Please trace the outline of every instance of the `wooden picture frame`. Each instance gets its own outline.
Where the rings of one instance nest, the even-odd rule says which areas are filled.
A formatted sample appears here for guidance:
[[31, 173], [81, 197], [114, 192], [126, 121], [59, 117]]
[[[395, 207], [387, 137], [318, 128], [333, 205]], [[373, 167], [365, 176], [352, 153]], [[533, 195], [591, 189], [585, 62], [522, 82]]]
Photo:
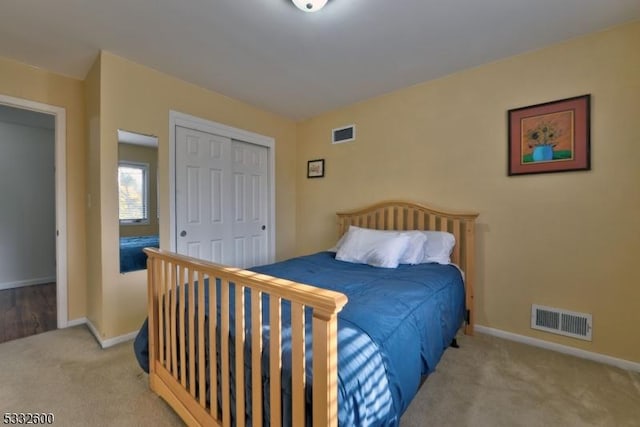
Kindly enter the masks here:
[[319, 178], [324, 177], [324, 159], [317, 159], [308, 161], [307, 170], [307, 178]]
[[508, 176], [516, 175], [585, 170], [590, 170], [590, 94], [524, 107], [508, 110]]

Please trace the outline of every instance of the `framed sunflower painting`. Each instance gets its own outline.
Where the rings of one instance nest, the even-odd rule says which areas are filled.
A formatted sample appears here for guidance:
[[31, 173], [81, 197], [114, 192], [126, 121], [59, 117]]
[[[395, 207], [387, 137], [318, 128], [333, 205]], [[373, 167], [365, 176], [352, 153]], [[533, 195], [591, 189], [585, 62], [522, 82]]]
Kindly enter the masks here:
[[508, 110], [508, 175], [515, 175], [584, 170], [590, 170], [590, 94], [576, 97]]

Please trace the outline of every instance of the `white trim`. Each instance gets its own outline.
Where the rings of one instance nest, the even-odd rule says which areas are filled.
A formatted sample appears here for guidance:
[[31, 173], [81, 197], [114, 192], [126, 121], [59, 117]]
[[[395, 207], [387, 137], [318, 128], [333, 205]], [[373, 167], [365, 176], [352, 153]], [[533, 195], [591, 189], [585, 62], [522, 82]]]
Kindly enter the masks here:
[[68, 326], [68, 315], [67, 238], [67, 219], [66, 168], [66, 112], [65, 108], [22, 99], [0, 94], [0, 103], [17, 108], [30, 110], [53, 115], [55, 119], [55, 185], [56, 193], [55, 197], [56, 225], [56, 289], [57, 311], [57, 328], [64, 328]]
[[86, 324], [91, 332], [94, 336], [97, 341], [103, 349], [111, 347], [116, 345], [122, 343], [130, 341], [134, 339], [138, 333], [137, 331], [115, 337], [103, 340], [100, 336], [97, 329], [90, 320], [86, 319]]
[[52, 283], [56, 281], [56, 276], [49, 276], [51, 277], [37, 278], [17, 281], [11, 282], [0, 283], [0, 290], [4, 290], [17, 288], [35, 285], [40, 285]]
[[266, 147], [268, 160], [269, 216], [267, 223], [268, 229], [268, 246], [267, 263], [275, 262], [275, 236], [275, 217], [276, 213], [275, 206], [275, 139], [273, 138], [190, 115], [176, 111], [170, 110], [169, 115], [169, 222], [170, 229], [169, 245], [170, 251], [176, 251], [176, 244], [175, 191], [175, 150], [176, 126], [186, 127], [191, 129], [223, 136], [233, 139]]
[[493, 336], [558, 352], [593, 361], [617, 367], [623, 369], [633, 371], [640, 372], [640, 363], [630, 361], [567, 346], [517, 334], [476, 324], [474, 328], [476, 332], [482, 333]]
[[88, 319], [85, 317], [75, 319], [67, 321], [67, 327], [72, 327], [82, 325], [84, 325], [88, 323]]

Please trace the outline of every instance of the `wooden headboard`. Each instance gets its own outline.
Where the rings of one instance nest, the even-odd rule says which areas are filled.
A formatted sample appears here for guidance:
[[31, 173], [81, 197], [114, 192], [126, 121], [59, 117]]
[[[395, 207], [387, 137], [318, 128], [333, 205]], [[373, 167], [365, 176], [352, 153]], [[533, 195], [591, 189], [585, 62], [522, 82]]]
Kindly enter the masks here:
[[459, 266], [465, 273], [466, 304], [468, 312], [467, 324], [464, 333], [472, 335], [474, 322], [474, 291], [475, 267], [475, 223], [478, 213], [472, 212], [449, 211], [440, 209], [436, 209], [407, 201], [394, 200], [383, 202], [357, 210], [337, 213], [339, 238], [348, 230], [349, 224], [365, 228], [384, 230], [423, 230], [446, 231], [451, 233], [455, 236], [456, 242], [451, 258], [453, 263]]

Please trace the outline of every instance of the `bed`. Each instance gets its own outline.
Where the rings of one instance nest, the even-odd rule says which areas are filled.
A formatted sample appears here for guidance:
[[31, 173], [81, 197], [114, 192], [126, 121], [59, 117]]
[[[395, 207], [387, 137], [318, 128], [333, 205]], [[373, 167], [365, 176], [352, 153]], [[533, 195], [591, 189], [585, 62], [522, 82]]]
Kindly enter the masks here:
[[120, 272], [122, 273], [145, 269], [147, 262], [147, 255], [143, 252], [144, 247], [159, 248], [159, 235], [149, 235], [145, 236], [140, 236], [120, 237]]
[[339, 236], [354, 228], [382, 230], [434, 230], [448, 232], [456, 238], [450, 255], [453, 265], [423, 263], [388, 269], [338, 260], [338, 253], [322, 252], [247, 270], [218, 265], [156, 249], [148, 249], [149, 315], [136, 340], [137, 356], [142, 366], [148, 369], [151, 389], [165, 399], [188, 425], [295, 425], [334, 426], [339, 425], [398, 425], [401, 416], [420, 386], [422, 378], [433, 370], [463, 322], [465, 333], [473, 334], [473, 298], [475, 213], [442, 211], [403, 201], [391, 201], [337, 215]]

